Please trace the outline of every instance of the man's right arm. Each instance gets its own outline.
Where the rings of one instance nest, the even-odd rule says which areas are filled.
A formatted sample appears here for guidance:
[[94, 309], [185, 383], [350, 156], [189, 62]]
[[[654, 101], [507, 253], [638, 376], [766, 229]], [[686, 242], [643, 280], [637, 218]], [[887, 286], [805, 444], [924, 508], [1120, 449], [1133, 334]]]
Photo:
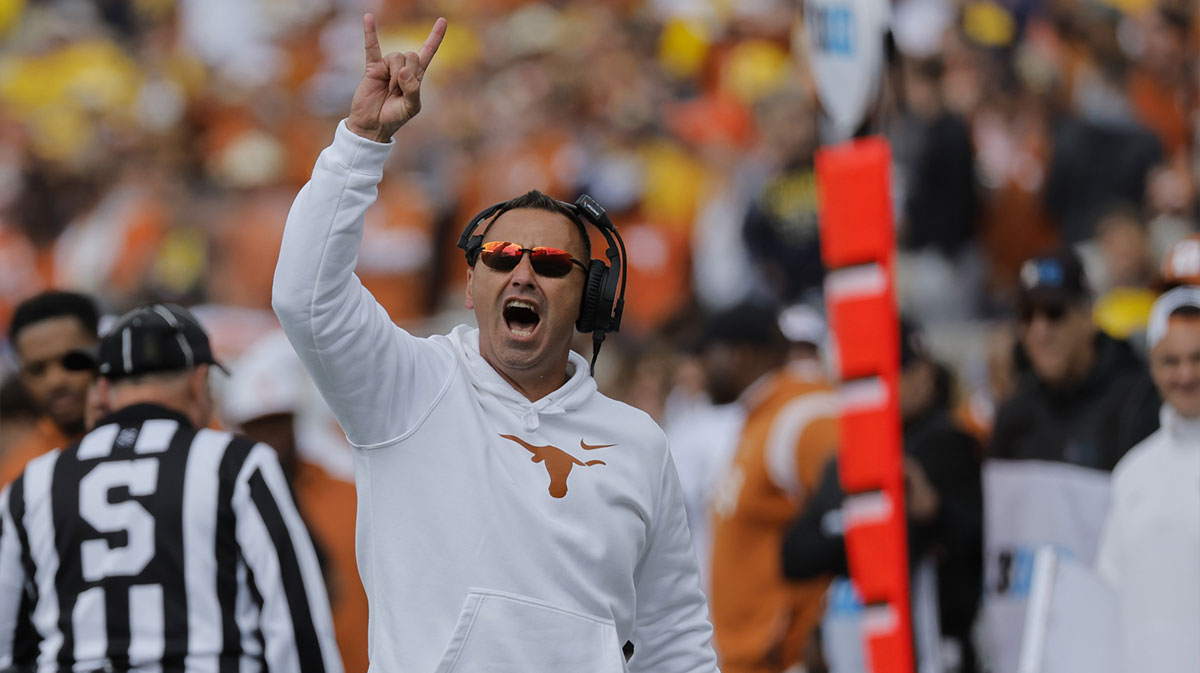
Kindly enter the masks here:
[[373, 203], [391, 145], [372, 142], [351, 133], [343, 122], [338, 127], [333, 144], [320, 153], [311, 179], [299, 193], [288, 216], [273, 285], [272, 304], [286, 335], [350, 439], [355, 445], [366, 446], [388, 441], [408, 428], [405, 412], [419, 396], [417, 385], [424, 377], [416, 370], [419, 361], [431, 360], [417, 357], [418, 341], [396, 327], [354, 273], [366, 209]]
[[360, 447], [386, 443], [403, 433], [426, 410], [418, 403], [422, 388], [446, 377], [448, 359], [422, 356], [420, 342], [396, 327], [354, 274], [366, 210], [375, 200], [393, 134], [419, 111], [419, 83], [446, 30], [445, 20], [439, 20], [419, 53], [381, 55], [373, 16], [363, 17], [367, 63], [364, 77], [355, 94], [349, 118], [338, 127], [333, 144], [322, 152], [314, 167], [312, 177], [298, 195], [289, 214], [273, 284], [272, 305], [288, 337], [352, 442]]

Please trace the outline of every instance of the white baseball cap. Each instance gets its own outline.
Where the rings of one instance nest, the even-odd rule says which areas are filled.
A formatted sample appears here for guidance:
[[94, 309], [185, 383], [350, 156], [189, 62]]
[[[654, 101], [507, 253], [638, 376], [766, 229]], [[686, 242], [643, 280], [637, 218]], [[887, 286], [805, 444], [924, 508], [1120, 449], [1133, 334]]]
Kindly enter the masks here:
[[781, 331], [788, 340], [793, 343], [806, 343], [821, 347], [827, 340], [827, 326], [820, 313], [811, 307], [803, 304], [798, 304], [783, 309], [778, 316], [778, 323]]
[[1153, 305], [1151, 311], [1146, 333], [1147, 347], [1152, 349], [1164, 338], [1170, 316], [1180, 308], [1192, 307], [1200, 311], [1200, 286], [1186, 285], [1172, 289], [1160, 296]]

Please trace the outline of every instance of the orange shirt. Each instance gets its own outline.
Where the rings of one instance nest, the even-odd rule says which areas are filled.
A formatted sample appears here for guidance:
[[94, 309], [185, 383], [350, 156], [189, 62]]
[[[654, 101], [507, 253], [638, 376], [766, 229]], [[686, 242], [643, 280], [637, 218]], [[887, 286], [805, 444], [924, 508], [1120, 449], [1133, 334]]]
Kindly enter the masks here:
[[733, 461], [713, 499], [713, 544], [711, 604], [716, 646], [724, 673], [779, 673], [800, 662], [804, 648], [820, 618], [823, 596], [829, 581], [785, 582], [780, 566], [781, 546], [786, 529], [818, 485], [822, 467], [836, 451], [836, 397], [814, 368], [795, 364], [764, 377], [745, 396], [748, 413]]
[[73, 441], [66, 437], [48, 417], [42, 417], [33, 430], [0, 459], [0, 487], [9, 484], [21, 474], [28, 462], [52, 450], [68, 446]]
[[1163, 145], [1164, 153], [1169, 158], [1186, 152], [1191, 139], [1186, 97], [1180, 92], [1173, 90], [1142, 69], [1135, 69], [1128, 76], [1126, 93], [1140, 121], [1154, 132]]
[[356, 491], [353, 483], [332, 477], [320, 467], [311, 463], [301, 462], [296, 475], [294, 486], [299, 507], [315, 538], [326, 554], [330, 565], [330, 597], [336, 637], [346, 673], [366, 673], [368, 664], [367, 649], [368, 604], [356, 564], [355, 549]]

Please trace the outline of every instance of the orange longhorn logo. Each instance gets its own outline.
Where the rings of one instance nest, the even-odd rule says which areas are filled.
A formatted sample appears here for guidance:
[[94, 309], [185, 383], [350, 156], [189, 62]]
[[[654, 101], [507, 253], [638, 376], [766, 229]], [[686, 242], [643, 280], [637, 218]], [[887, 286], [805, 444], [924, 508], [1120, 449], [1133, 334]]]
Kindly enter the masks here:
[[[540, 462], [544, 463], [550, 478], [549, 494], [555, 498], [563, 498], [567, 492], [567, 479], [575, 465], [587, 467], [607, 464], [600, 460], [583, 462], [561, 449], [552, 445], [538, 446], [532, 445], [516, 436], [503, 434], [500, 436], [522, 446], [533, 455], [532, 462], [536, 463]], [[616, 446], [613, 444], [589, 445], [581, 440], [580, 445], [583, 450], [592, 450]]]

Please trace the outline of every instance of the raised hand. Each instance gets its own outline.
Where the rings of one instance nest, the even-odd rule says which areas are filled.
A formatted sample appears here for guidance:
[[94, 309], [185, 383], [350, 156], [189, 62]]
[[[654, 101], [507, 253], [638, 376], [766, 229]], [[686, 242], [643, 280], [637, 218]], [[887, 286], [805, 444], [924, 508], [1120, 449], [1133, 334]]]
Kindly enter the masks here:
[[397, 131], [420, 111], [420, 87], [425, 71], [441, 43], [447, 29], [447, 21], [443, 18], [437, 19], [429, 35], [418, 52], [395, 52], [382, 56], [374, 16], [368, 13], [364, 17], [364, 32], [366, 56], [365, 74], [354, 94], [347, 126], [353, 132], [362, 137], [379, 142], [388, 142]]

